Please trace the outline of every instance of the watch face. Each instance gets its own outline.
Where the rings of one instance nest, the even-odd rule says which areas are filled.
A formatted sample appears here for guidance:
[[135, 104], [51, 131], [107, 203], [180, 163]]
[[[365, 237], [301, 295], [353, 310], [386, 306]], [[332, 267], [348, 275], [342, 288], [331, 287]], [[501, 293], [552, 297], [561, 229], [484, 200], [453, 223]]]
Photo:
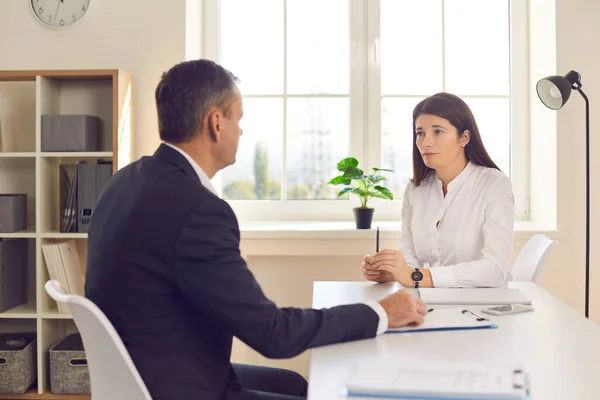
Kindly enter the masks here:
[[91, 0], [30, 0], [32, 10], [37, 18], [45, 25], [52, 28], [60, 29], [69, 27], [79, 22], [87, 13]]
[[423, 276], [422, 272], [420, 270], [416, 270], [412, 272], [411, 277], [414, 281], [418, 281], [422, 280]]

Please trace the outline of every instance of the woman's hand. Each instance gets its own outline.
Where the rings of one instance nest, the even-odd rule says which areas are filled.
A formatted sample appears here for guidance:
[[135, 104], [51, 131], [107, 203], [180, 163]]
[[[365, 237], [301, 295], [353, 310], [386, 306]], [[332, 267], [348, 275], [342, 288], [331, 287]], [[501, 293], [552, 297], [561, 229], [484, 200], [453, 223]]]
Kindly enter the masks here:
[[370, 264], [373, 259], [370, 255], [366, 255], [362, 263], [362, 272], [365, 279], [375, 282], [382, 283], [390, 282], [395, 280], [394, 276], [389, 272], [382, 270], [372, 269]]
[[411, 276], [413, 269], [408, 266], [403, 256], [402, 252], [396, 250], [384, 249], [373, 256], [368, 263], [368, 270], [373, 271], [377, 271], [384, 274], [390, 274], [393, 280], [397, 281], [404, 287], [413, 287], [413, 281]]

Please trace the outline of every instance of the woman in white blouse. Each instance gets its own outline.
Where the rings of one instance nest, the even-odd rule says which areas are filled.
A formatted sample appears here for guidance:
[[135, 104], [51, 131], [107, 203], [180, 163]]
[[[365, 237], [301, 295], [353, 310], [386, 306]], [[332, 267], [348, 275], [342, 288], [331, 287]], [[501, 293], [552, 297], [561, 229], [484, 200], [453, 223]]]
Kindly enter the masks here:
[[385, 249], [372, 256], [364, 256], [363, 273], [365, 278], [377, 282], [397, 281], [405, 287], [416, 287], [413, 276], [418, 280], [421, 276], [412, 273], [417, 269], [422, 273], [422, 280], [417, 284], [421, 287], [491, 287], [504, 286], [510, 267], [513, 242], [514, 202], [511, 180], [492, 162], [483, 145], [479, 131], [471, 110], [459, 97], [446, 93], [439, 93], [422, 100], [413, 111], [413, 178], [407, 186], [403, 200], [400, 250]]

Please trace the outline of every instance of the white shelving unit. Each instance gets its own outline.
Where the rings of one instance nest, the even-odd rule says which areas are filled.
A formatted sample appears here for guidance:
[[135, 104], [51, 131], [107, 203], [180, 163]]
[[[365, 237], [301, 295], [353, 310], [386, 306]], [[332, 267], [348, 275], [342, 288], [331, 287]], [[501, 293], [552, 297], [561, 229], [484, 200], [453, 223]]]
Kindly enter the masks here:
[[[87, 233], [60, 233], [59, 228], [59, 168], [61, 164], [74, 164], [79, 160], [113, 160], [113, 173], [132, 161], [132, 76], [121, 70], [38, 70], [34, 71], [0, 71], [0, 130], [1, 134], [0, 169], [0, 194], [15, 193], [28, 193], [28, 219], [27, 230], [11, 233], [0, 233], [0, 238], [27, 238], [29, 245], [29, 262], [27, 266], [28, 286], [28, 302], [0, 314], [0, 332], [37, 332], [38, 382], [24, 395], [0, 395], [0, 399], [89, 399], [89, 396], [70, 395], [66, 396], [52, 395], [49, 386], [48, 348], [68, 334], [77, 331], [70, 315], [59, 314], [55, 302], [46, 295], [44, 285], [49, 278], [42, 252], [42, 244], [59, 239], [76, 239], [83, 264], [87, 253]], [[100, 152], [41, 152], [41, 118], [42, 114], [87, 114], [99, 117], [101, 121]]]

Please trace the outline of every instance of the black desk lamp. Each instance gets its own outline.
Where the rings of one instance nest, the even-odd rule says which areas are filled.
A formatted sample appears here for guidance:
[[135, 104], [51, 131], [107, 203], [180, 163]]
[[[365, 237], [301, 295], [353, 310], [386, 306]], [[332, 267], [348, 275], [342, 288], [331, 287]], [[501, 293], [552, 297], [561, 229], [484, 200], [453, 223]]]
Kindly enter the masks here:
[[587, 97], [581, 89], [581, 77], [578, 72], [571, 70], [564, 76], [550, 76], [540, 80], [536, 87], [538, 96], [543, 103], [550, 109], [557, 110], [561, 108], [568, 100], [573, 89], [579, 92], [585, 101], [586, 119], [586, 249], [585, 270], [586, 274], [585, 281], [585, 317], [589, 319], [589, 281], [590, 271], [589, 266], [590, 244], [590, 166], [589, 121], [589, 102]]

